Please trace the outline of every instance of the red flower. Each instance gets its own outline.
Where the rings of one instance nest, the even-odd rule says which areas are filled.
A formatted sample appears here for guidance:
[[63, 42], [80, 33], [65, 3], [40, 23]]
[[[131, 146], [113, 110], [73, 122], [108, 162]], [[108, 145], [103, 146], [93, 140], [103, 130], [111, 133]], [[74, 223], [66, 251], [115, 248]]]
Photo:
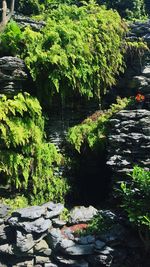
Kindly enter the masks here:
[[135, 101], [141, 102], [145, 100], [145, 96], [139, 93], [138, 93], [135, 98], [137, 100]]

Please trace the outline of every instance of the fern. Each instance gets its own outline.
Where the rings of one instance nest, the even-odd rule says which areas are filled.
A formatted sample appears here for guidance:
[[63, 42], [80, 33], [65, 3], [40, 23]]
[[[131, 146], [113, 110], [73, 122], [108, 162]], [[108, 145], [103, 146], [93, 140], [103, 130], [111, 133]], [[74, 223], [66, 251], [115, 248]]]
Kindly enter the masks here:
[[42, 116], [42, 111], [39, 103], [37, 99], [26, 93], [24, 94], [19, 94], [12, 99], [8, 99], [4, 97], [0, 99], [0, 173], [2, 173], [6, 181], [11, 187], [12, 191], [16, 190], [24, 193], [32, 203], [34, 198], [36, 198], [36, 202], [40, 203], [41, 201], [50, 200], [62, 200], [68, 189], [68, 186], [64, 178], [57, 177], [55, 174], [62, 161], [62, 155], [59, 153], [54, 145], [45, 141], [44, 124], [44, 119]]

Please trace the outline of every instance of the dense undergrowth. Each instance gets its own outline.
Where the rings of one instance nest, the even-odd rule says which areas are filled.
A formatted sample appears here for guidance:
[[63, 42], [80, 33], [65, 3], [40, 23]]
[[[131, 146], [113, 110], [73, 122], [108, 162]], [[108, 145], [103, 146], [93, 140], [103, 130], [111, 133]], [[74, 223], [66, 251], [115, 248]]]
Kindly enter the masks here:
[[56, 172], [62, 161], [62, 155], [57, 150], [54, 144], [46, 142], [44, 134], [44, 120], [42, 116], [42, 111], [39, 103], [37, 99], [30, 96], [30, 95], [26, 93], [23, 95], [19, 94], [12, 99], [8, 99], [4, 96], [0, 100], [0, 173], [3, 178], [2, 180], [4, 185], [9, 185], [9, 192], [14, 198], [14, 193], [19, 193], [28, 198], [29, 203], [41, 203], [50, 199], [56, 201], [63, 201], [66, 192], [68, 187], [64, 179], [57, 176]]

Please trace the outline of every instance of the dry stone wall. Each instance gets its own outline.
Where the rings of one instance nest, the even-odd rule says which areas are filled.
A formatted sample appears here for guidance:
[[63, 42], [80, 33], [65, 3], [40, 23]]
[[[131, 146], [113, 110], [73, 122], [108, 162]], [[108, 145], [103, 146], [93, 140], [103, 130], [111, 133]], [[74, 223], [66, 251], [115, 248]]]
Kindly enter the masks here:
[[[69, 219], [65, 221], [59, 218], [64, 209], [64, 205], [60, 203], [56, 204], [50, 202], [40, 206], [34, 206], [17, 210], [11, 214], [8, 206], [1, 204], [0, 207], [0, 267], [63, 267], [67, 266], [74, 267], [98, 267], [103, 266], [120, 267], [124, 263], [130, 262], [134, 263], [133, 258], [136, 249], [139, 255], [138, 262], [140, 259], [140, 249], [141, 245], [139, 240], [132, 237], [130, 231], [124, 221], [121, 217], [108, 210], [98, 210], [91, 206], [87, 207], [82, 206], [73, 208], [70, 212]], [[111, 226], [107, 231], [99, 232], [99, 234], [89, 233], [82, 235], [77, 234], [76, 230], [80, 230], [85, 228], [87, 224], [96, 214], [101, 215], [104, 219], [108, 221]], [[128, 264], [125, 266], [134, 266], [129, 264]]]
[[150, 111], [143, 109], [135, 110], [123, 110], [116, 114], [110, 121], [110, 133], [108, 137], [108, 155], [109, 153], [107, 164], [112, 168], [114, 172], [121, 173], [126, 173], [132, 170], [134, 165], [140, 166], [150, 170]]

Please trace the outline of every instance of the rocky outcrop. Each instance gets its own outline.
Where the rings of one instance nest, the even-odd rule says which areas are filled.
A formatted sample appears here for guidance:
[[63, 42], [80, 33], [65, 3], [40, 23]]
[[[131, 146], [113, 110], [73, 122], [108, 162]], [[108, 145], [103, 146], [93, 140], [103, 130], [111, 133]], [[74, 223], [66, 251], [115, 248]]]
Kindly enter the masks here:
[[24, 84], [27, 79], [27, 75], [24, 62], [20, 59], [16, 57], [6, 56], [0, 58], [0, 94], [4, 94], [8, 96], [12, 96], [18, 93], [19, 92], [23, 91], [24, 87]]
[[144, 22], [137, 21], [129, 25], [130, 30], [128, 34], [128, 36], [127, 36], [130, 41], [136, 41], [140, 38], [142, 38], [145, 43], [146, 41], [149, 46], [150, 44], [150, 20], [148, 20]]
[[145, 96], [144, 107], [149, 110], [150, 110], [150, 58], [148, 62], [148, 59], [147, 61], [141, 70], [141, 74], [133, 77], [129, 84], [129, 88], [132, 89], [133, 94], [136, 95], [138, 93], [140, 93]]
[[[68, 220], [62, 224], [56, 226], [55, 219], [60, 220], [59, 217], [65, 208], [61, 203], [56, 204], [50, 202], [40, 206], [36, 206], [20, 209], [9, 215], [10, 211], [8, 206], [1, 204], [0, 207], [0, 266], [13, 267], [63, 267], [67, 266], [74, 267], [91, 267], [106, 266], [119, 267], [126, 262], [129, 267], [133, 266], [132, 264], [136, 264], [133, 260], [132, 256], [137, 250], [140, 258], [140, 241], [132, 237], [128, 228], [123, 222], [121, 217], [108, 210], [97, 210], [93, 207], [76, 207], [70, 212], [70, 216]], [[88, 221], [95, 215], [102, 216], [105, 221], [110, 224], [106, 232], [99, 229], [99, 232], [91, 233], [88, 232], [81, 236], [81, 230], [86, 229]], [[88, 214], [87, 218], [81, 214], [82, 210]], [[132, 254], [130, 251], [132, 246]], [[131, 265], [127, 263], [131, 261]]]
[[44, 21], [38, 21], [31, 19], [31, 18], [20, 14], [14, 13], [13, 18], [18, 24], [19, 26], [24, 28], [28, 26], [30, 26], [33, 30], [38, 31], [42, 29], [46, 24]]
[[142, 109], [137, 110], [125, 110], [121, 111], [114, 116], [110, 121], [110, 133], [108, 137], [108, 159], [107, 164], [116, 172], [126, 173], [132, 170], [134, 165], [138, 165], [147, 169], [150, 170], [150, 111]]

